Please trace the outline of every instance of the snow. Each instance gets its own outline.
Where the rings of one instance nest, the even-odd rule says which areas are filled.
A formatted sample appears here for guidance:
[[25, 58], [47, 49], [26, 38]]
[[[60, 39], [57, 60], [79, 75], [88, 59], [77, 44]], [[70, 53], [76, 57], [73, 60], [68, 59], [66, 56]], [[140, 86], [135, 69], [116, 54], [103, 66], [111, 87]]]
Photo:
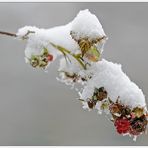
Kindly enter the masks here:
[[[67, 24], [67, 25], [55, 27], [54, 28], [46, 29], [38, 28], [34, 26], [33, 27], [29, 26], [24, 27], [18, 30], [17, 37], [20, 39], [27, 39], [27, 45], [25, 50], [25, 54], [26, 58], [30, 59], [32, 55], [38, 55], [42, 54], [43, 47], [47, 47], [49, 53], [53, 55], [53, 60], [55, 60], [57, 56], [61, 55], [61, 52], [51, 45], [51, 43], [58, 45], [67, 49], [72, 53], [80, 53], [81, 51], [79, 46], [76, 40], [87, 38], [92, 40], [106, 36], [102, 27], [98, 19], [94, 14], [90, 13], [88, 9], [80, 11], [74, 19], [74, 20]], [[104, 86], [107, 91], [110, 98], [114, 101], [119, 97], [120, 101], [124, 104], [129, 106], [133, 108], [138, 106], [143, 107], [145, 106], [145, 98], [142, 91], [136, 84], [131, 81], [125, 73], [121, 70], [121, 65], [112, 63], [105, 60], [100, 61], [94, 64], [91, 63], [91, 66], [86, 70], [83, 69], [76, 59], [69, 55], [66, 61], [64, 57], [60, 61], [60, 66], [59, 71], [62, 71], [71, 73], [75, 73], [83, 77], [90, 75], [93, 76], [88, 82], [82, 93], [83, 99], [86, 99], [92, 95], [95, 87], [99, 88]], [[103, 46], [102, 42], [98, 45], [98, 50]], [[61, 78], [67, 80], [62, 73]], [[74, 33], [72, 37], [71, 32]]]
[[56, 27], [49, 29], [40, 29], [35, 27], [27, 26], [20, 29], [19, 29], [17, 34], [18, 38], [21, 38], [29, 31], [27, 30], [36, 32], [28, 34], [27, 46], [26, 47], [25, 52], [25, 56], [29, 58], [32, 56], [30, 55], [39, 55], [44, 47], [46, 47], [52, 55], [53, 54], [55, 58], [56, 56], [62, 54], [49, 43], [51, 42], [55, 44], [55, 45], [59, 45], [63, 47], [72, 51], [72, 52], [76, 52], [74, 51], [79, 48], [77, 44], [74, 40], [72, 40], [69, 31], [70, 33], [70, 28], [71, 24], [68, 24], [68, 25]]
[[100, 38], [104, 36], [106, 36], [103, 29], [101, 24], [100, 23], [98, 19], [94, 14], [90, 13], [88, 9], [85, 10], [81, 11], [80, 11], [74, 20], [73, 19], [72, 26], [72, 32], [76, 33], [75, 34], [75, 37], [77, 40], [81, 38], [86, 38], [93, 39]]
[[[85, 36], [85, 35], [90, 38], [95, 37], [101, 37], [105, 36], [105, 34], [101, 25], [99, 21], [96, 16], [92, 14], [87, 10], [82, 10], [84, 11], [80, 11], [79, 13], [73, 21], [67, 24], [62, 26], [58, 26], [53, 28], [47, 29], [38, 28], [34, 26], [26, 26], [22, 28], [19, 29], [17, 33], [17, 38], [20, 39], [27, 39], [27, 45], [25, 51], [25, 55], [27, 58], [31, 58], [32, 55], [40, 55], [41, 52], [43, 47], [44, 47], [48, 48], [49, 52], [54, 55], [54, 59], [55, 58], [59, 55], [59, 51], [53, 47], [50, 43], [51, 42], [55, 44], [55, 45], [59, 45], [69, 50], [73, 53], [79, 53], [80, 51], [79, 45], [77, 43], [71, 36], [70, 33], [72, 31], [76, 31], [78, 37], [79, 35]], [[97, 45], [101, 50], [101, 47], [105, 44], [102, 42], [101, 41], [99, 45]], [[29, 30], [32, 33], [28, 33]]]
[[80, 64], [71, 56], [69, 56], [70, 60], [69, 62], [68, 58], [66, 61], [64, 57], [60, 59], [60, 62], [59, 71], [63, 71], [71, 73], [77, 73], [82, 70], [82, 68]]
[[87, 100], [87, 98], [89, 98], [93, 95], [94, 89], [95, 88], [97, 88], [104, 87], [108, 93], [108, 98], [109, 96], [111, 100], [115, 102], [118, 97], [122, 104], [131, 108], [138, 107], [144, 107], [146, 106], [145, 102], [145, 98], [143, 93], [141, 89], [134, 83], [129, 79], [127, 75], [123, 72], [120, 64], [113, 63], [103, 59], [103, 60], [96, 63], [96, 71], [92, 79], [89, 80], [83, 91], [81, 95], [81, 99]]
[[[63, 82], [67, 85], [71, 85], [74, 86], [74, 83], [72, 79], [68, 78], [65, 76], [65, 72], [69, 73], [70, 75], [77, 74], [78, 76], [79, 72], [79, 71], [83, 70], [82, 69], [81, 65], [71, 56], [68, 56], [69, 59], [66, 59], [66, 61], [64, 57], [60, 59], [60, 65], [58, 70], [59, 72], [59, 78], [56, 78], [60, 81]], [[70, 58], [70, 62], [69, 60]]]

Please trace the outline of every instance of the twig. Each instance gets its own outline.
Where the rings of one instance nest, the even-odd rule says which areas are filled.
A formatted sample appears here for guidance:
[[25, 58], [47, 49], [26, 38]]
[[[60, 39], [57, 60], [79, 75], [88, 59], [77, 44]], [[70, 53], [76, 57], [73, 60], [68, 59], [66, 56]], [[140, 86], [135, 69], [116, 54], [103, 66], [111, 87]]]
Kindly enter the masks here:
[[[14, 37], [16, 37], [18, 36], [14, 33], [7, 32], [1, 31], [0, 30], [0, 34], [3, 35]], [[31, 33], [36, 33], [33, 31], [28, 30], [28, 32], [23, 36], [22, 37], [23, 40], [28, 39], [28, 35]]]
[[1, 35], [5, 35], [13, 37], [17, 37], [18, 36], [14, 33], [12, 33], [1, 31], [0, 32]]

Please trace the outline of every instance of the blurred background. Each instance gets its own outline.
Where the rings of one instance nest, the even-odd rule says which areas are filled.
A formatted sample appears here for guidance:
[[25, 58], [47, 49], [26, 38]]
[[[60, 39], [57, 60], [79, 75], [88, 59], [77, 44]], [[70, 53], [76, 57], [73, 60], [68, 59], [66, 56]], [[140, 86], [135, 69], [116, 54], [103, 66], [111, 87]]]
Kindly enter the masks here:
[[[103, 115], [102, 117], [93, 111], [89, 112], [82, 109], [80, 102], [75, 99], [79, 96], [74, 90], [70, 90], [70, 88], [56, 80], [58, 64], [58, 61], [51, 65], [48, 74], [40, 70], [35, 70], [29, 65], [25, 64], [24, 55], [25, 42], [16, 40], [10, 37], [0, 36], [0, 145], [20, 145], [24, 146], [31, 145], [39, 146], [42, 145], [122, 145], [148, 145], [148, 135], [143, 135], [138, 138], [136, 142], [127, 136], [123, 137], [117, 134], [112, 123]], [[28, 25], [44, 28], [48, 28], [66, 24], [72, 20], [81, 9], [88, 9], [98, 17], [106, 33], [109, 38], [105, 46], [103, 57], [110, 61], [121, 63], [123, 70], [134, 82], [140, 86], [147, 98], [148, 94], [148, 80], [147, 76], [148, 70], [148, 37], [148, 21], [147, 17], [148, 11], [148, 3], [0, 3], [0, 30], [5, 31], [16, 32], [18, 28]]]

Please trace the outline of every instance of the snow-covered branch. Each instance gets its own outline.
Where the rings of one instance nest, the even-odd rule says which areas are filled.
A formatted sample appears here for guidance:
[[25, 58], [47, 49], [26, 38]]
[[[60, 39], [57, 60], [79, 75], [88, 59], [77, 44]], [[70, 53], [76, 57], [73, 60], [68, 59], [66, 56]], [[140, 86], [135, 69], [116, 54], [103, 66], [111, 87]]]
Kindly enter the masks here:
[[[147, 123], [147, 109], [145, 101], [145, 97], [142, 91], [135, 83], [131, 81], [127, 75], [123, 72], [120, 64], [113, 63], [106, 60], [101, 57], [106, 40], [108, 39], [97, 17], [88, 10], [80, 11], [73, 21], [63, 26], [58, 26], [53, 28], [47, 29], [38, 28], [34, 26], [27, 26], [20, 28], [16, 34], [5, 32], [0, 32], [0, 33], [5, 35], [12, 36], [20, 40], [27, 40], [27, 45], [25, 49], [25, 55], [26, 63], [30, 64], [33, 68], [40, 68], [44, 70], [48, 70], [49, 65], [54, 62], [56, 58], [60, 59], [60, 66], [58, 70], [59, 74], [58, 80], [65, 83], [65, 84], [70, 85], [78, 91], [80, 97], [79, 100], [83, 103], [83, 108], [88, 110], [97, 109], [99, 113], [105, 112], [109, 117], [114, 124], [116, 129], [119, 134], [134, 136], [134, 138], [146, 131]], [[82, 89], [78, 89], [76, 84], [80, 85]]]

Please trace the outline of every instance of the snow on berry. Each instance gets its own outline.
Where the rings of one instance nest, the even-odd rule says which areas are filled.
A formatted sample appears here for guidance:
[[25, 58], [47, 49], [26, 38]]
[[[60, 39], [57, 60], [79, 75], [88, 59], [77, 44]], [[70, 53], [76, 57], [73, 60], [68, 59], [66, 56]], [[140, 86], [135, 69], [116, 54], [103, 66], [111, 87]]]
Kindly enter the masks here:
[[121, 65], [110, 62], [106, 61], [108, 60], [103, 59], [103, 60], [96, 63], [96, 67], [95, 72], [93, 78], [89, 80], [82, 93], [81, 97], [85, 100], [88, 98], [92, 97], [95, 89], [96, 88], [104, 87], [106, 90], [108, 94], [108, 96], [114, 103], [118, 97], [120, 101], [123, 105], [128, 106], [131, 108], [138, 107], [146, 107], [145, 98], [143, 93], [141, 89], [134, 83], [130, 80], [126, 74], [122, 71], [121, 66]]
[[[83, 90], [80, 94], [80, 99], [83, 103], [85, 109], [90, 109], [88, 110], [94, 109], [94, 108], [98, 110], [98, 113], [102, 113], [103, 109], [104, 111], [104, 105], [107, 113], [110, 113], [112, 121], [113, 121], [118, 133], [121, 134], [126, 134], [136, 136], [141, 134], [145, 132], [147, 125], [147, 119], [146, 117], [147, 111], [144, 94], [140, 88], [128, 78], [128, 76], [122, 71], [121, 66], [121, 65], [106, 61], [105, 59], [102, 60], [93, 65], [95, 67], [95, 71], [91, 71], [93, 72], [92, 78], [88, 80]], [[106, 100], [105, 105], [104, 103], [104, 99]], [[85, 104], [87, 103], [88, 105]]]

